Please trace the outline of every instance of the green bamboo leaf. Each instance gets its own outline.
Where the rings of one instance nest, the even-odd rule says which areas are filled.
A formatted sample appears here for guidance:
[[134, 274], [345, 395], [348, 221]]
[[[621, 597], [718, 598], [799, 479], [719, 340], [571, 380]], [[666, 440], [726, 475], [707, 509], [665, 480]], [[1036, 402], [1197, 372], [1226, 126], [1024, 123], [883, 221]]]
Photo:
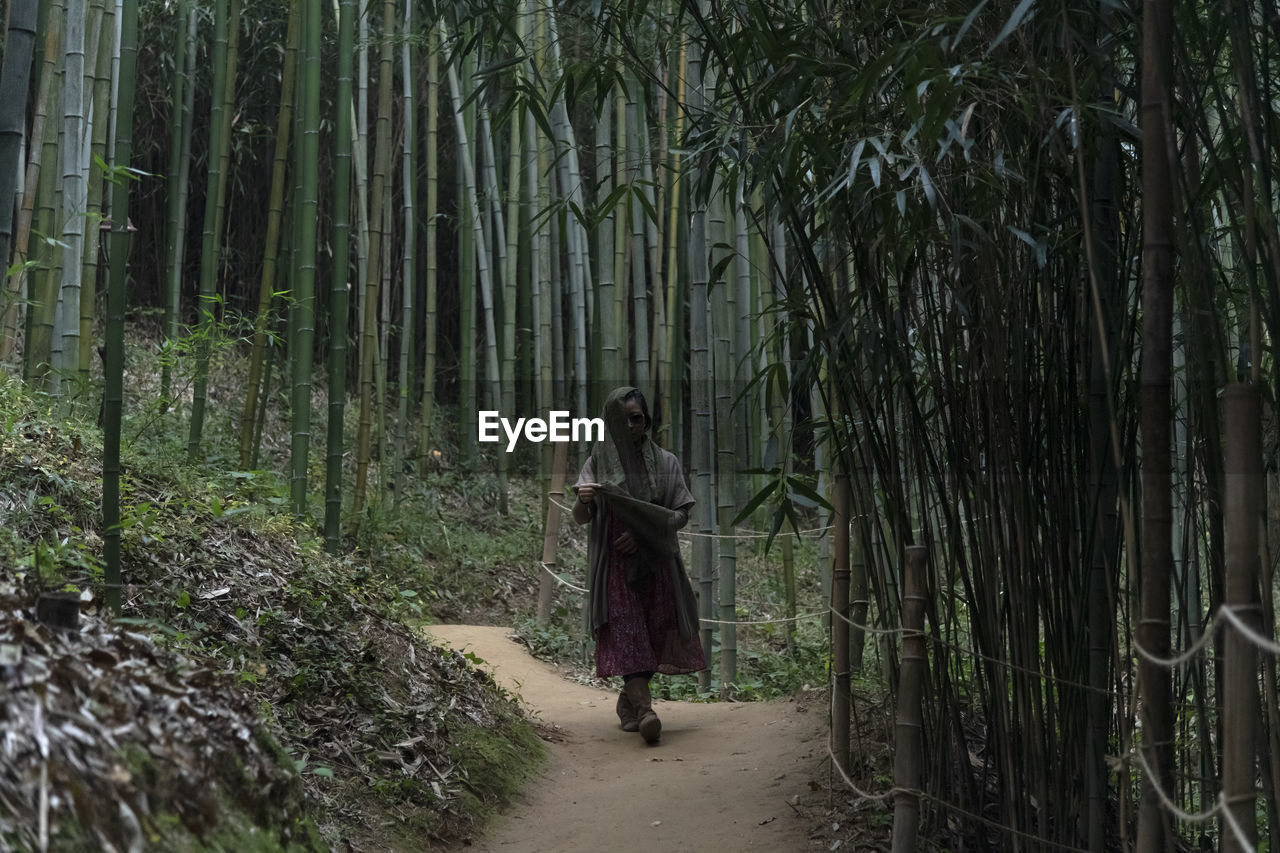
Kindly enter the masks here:
[[644, 210], [648, 219], [656, 224], [660, 224], [660, 220], [658, 212], [649, 198], [647, 194], [642, 188], [645, 184], [652, 186], [652, 182], [642, 182], [633, 186], [631, 190], [633, 197], [637, 199]]
[[723, 274], [729, 265], [734, 262], [735, 258], [732, 254], [727, 254], [718, 260], [711, 272], [709, 284], [719, 283], [723, 281]]
[[950, 44], [950, 50], [954, 50], [967, 33], [972, 26], [978, 15], [986, 6], [987, 0], [981, 0], [966, 17]]
[[920, 179], [925, 196], [931, 208], [936, 208], [937, 204], [937, 198], [936, 189], [928, 172], [921, 164], [919, 170]]
[[795, 502], [798, 497], [806, 499], [805, 501], [797, 501], [815, 507], [822, 507], [834, 512], [834, 507], [814, 489], [795, 476], [787, 476], [787, 482], [793, 493], [788, 496]]
[[1012, 226], [1007, 226], [1009, 231], [1018, 238], [1034, 249], [1038, 246], [1037, 241], [1027, 232]]
[[630, 193], [630, 187], [624, 183], [613, 189], [592, 211], [591, 227], [598, 225], [608, 214], [616, 209], [621, 199]]
[[1035, 251], [1038, 267], [1043, 268], [1047, 263], [1047, 248], [1043, 241], [1037, 240], [1030, 234], [1022, 230], [1011, 226], [1007, 226], [1011, 233], [1030, 246]]
[[862, 139], [855, 145], [850, 157], [850, 162], [848, 174], [848, 182], [852, 183], [856, 175], [866, 143], [866, 139]]
[[475, 78], [482, 79], [495, 75], [504, 70], [511, 67], [523, 64], [528, 60], [522, 55], [518, 55], [512, 58], [490, 64], [476, 71], [474, 75]]
[[780, 530], [788, 515], [787, 511], [790, 506], [789, 502], [784, 501], [774, 512], [770, 533], [766, 540], [765, 551], [768, 552], [774, 539]]
[[757, 508], [767, 500], [777, 489], [782, 480], [774, 480], [770, 482], [754, 496], [748, 502], [740, 513], [733, 519], [732, 524], [736, 525], [742, 522], [753, 514]]
[[1001, 30], [989, 45], [987, 50], [988, 54], [1001, 43], [1019, 26], [1032, 10], [1035, 0], [1022, 0], [1014, 10], [1010, 17]]

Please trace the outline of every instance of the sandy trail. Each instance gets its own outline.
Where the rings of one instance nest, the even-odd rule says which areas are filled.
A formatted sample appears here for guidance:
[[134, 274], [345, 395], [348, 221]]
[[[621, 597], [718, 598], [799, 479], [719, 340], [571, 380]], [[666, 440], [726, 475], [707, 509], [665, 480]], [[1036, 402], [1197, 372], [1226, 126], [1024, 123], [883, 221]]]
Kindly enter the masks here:
[[520, 801], [467, 849], [496, 853], [568, 853], [617, 849], [645, 853], [676, 851], [798, 851], [808, 849], [807, 831], [813, 821], [789, 805], [810, 791], [809, 780], [825, 774], [822, 705], [809, 712], [790, 701], [732, 704], [654, 703], [663, 723], [661, 743], [648, 747], [637, 734], [621, 732], [613, 709], [616, 694], [567, 681], [556, 667], [531, 657], [524, 647], [507, 638], [507, 628], [443, 625], [426, 629], [439, 641], [482, 658], [500, 684], [517, 695], [550, 737], [548, 764], [542, 777], [530, 783]]

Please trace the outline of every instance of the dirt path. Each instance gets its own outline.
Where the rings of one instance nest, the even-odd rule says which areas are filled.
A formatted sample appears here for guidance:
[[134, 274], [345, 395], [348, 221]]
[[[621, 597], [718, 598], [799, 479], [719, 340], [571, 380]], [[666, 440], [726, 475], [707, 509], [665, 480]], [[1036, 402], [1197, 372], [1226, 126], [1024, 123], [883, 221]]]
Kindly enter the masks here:
[[654, 703], [663, 723], [661, 743], [648, 747], [637, 734], [621, 732], [613, 708], [616, 694], [567, 681], [555, 667], [531, 657], [525, 648], [507, 638], [506, 628], [451, 625], [428, 628], [438, 640], [482, 658], [503, 686], [520, 696], [529, 711], [551, 737], [548, 766], [542, 778], [531, 783], [522, 798], [508, 814], [496, 820], [487, 835], [467, 848], [490, 853], [567, 853], [616, 849], [648, 853], [756, 850], [781, 852], [806, 850], [812, 821], [789, 805], [809, 793], [809, 780], [825, 774], [822, 705], [806, 711], [793, 702], [724, 704]]

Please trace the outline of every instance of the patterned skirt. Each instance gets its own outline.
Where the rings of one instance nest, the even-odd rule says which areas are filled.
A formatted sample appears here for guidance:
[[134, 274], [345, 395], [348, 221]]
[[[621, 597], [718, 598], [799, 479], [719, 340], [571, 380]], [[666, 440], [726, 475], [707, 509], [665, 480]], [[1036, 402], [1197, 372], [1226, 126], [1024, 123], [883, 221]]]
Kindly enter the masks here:
[[[595, 631], [596, 675], [602, 677], [648, 671], [669, 674], [685, 674], [704, 670], [706, 666], [699, 637], [682, 638], [677, 626], [675, 596], [669, 571], [653, 571], [639, 592], [628, 587], [626, 566], [621, 554], [610, 548], [606, 582], [608, 621]], [[613, 542], [624, 528], [616, 522], [610, 525], [608, 541]]]

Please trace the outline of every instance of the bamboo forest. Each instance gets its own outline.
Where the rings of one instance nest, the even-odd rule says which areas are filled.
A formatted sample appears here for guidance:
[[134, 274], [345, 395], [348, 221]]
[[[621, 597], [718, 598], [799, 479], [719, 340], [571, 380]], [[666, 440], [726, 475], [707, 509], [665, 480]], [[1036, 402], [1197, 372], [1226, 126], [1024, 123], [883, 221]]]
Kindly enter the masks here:
[[[1274, 0], [933, 0], [908, 7], [881, 0], [0, 0], [0, 851], [286, 850], [681, 851], [1280, 851], [1280, 579], [1280, 10]], [[614, 663], [631, 617], [648, 663]]]

